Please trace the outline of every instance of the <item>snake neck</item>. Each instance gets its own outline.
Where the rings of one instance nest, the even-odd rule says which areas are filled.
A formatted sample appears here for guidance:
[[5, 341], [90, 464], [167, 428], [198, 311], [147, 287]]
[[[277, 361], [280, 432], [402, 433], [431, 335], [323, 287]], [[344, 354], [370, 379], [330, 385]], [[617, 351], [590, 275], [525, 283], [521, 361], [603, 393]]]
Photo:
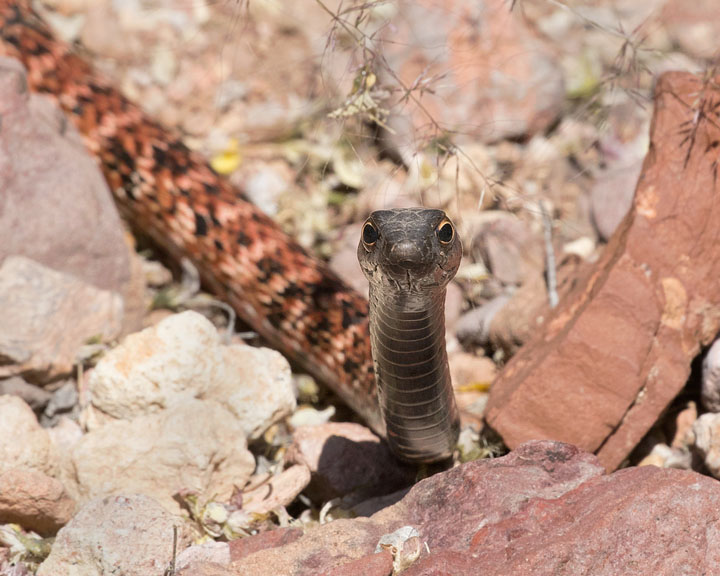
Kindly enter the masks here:
[[404, 459], [414, 461], [432, 461], [448, 457], [452, 454], [459, 424], [450, 378], [445, 343], [444, 304], [446, 291], [444, 287], [422, 292], [406, 293], [370, 286], [370, 336], [381, 410], [387, 424], [387, 439], [392, 449]]

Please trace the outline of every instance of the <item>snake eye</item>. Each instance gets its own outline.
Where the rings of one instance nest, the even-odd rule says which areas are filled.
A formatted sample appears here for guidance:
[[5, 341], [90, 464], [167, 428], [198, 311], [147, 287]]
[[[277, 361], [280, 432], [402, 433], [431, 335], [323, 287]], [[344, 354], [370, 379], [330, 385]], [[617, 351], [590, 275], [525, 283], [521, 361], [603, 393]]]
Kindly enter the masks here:
[[362, 240], [365, 245], [369, 247], [374, 245], [379, 238], [379, 234], [376, 228], [372, 223], [368, 221], [363, 227], [362, 234]]
[[450, 221], [446, 218], [439, 225], [436, 230], [436, 234], [439, 240], [443, 244], [449, 244], [453, 240], [455, 233], [454, 227]]

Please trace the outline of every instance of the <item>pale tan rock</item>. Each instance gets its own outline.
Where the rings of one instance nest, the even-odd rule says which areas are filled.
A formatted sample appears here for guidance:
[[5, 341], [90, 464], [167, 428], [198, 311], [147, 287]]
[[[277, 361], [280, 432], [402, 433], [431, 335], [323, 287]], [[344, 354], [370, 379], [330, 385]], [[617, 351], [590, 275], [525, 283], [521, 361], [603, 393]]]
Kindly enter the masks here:
[[196, 312], [189, 311], [167, 317], [154, 326], [129, 336], [118, 346], [100, 360], [88, 379], [89, 404], [83, 417], [88, 429], [94, 429], [112, 419], [129, 419], [175, 406], [193, 398], [214, 399], [234, 413], [248, 438], [257, 438], [272, 424], [291, 413], [296, 405], [288, 362], [277, 351], [238, 344], [224, 347], [217, 331], [210, 321]]
[[705, 358], [703, 359], [702, 372], [701, 393], [702, 403], [705, 409], [712, 412], [720, 412], [720, 340], [716, 340], [705, 354]]
[[0, 355], [6, 359], [0, 367], [0, 377], [30, 372], [48, 377], [62, 376], [71, 373], [79, 348], [90, 338], [112, 339], [120, 333], [123, 315], [123, 305], [121, 297], [116, 293], [99, 289], [73, 276], [56, 271], [23, 257], [10, 256], [6, 258], [0, 267], [0, 307], [3, 311], [3, 321], [0, 325]]
[[85, 435], [71, 450], [72, 465], [77, 485], [77, 498], [82, 502], [98, 497], [122, 493], [142, 493], [153, 497], [169, 511], [178, 512], [179, 506], [172, 495], [189, 490], [220, 501], [230, 498], [235, 486], [243, 486], [254, 470], [254, 458], [247, 448], [242, 427], [233, 414], [216, 402], [191, 399], [158, 413], [139, 416], [133, 420], [112, 422]]
[[686, 406], [678, 412], [675, 418], [675, 432], [670, 445], [674, 448], [679, 448], [686, 449], [692, 446], [695, 440], [693, 426], [698, 417], [698, 410], [695, 401], [688, 401]]
[[57, 449], [63, 452], [69, 451], [82, 437], [83, 433], [79, 424], [70, 418], [65, 416], [61, 416], [53, 427], [46, 429], [51, 442]]
[[[188, 547], [178, 555], [176, 562], [176, 569], [181, 573], [194, 576], [198, 576], [197, 571], [181, 572], [187, 568], [190, 569], [199, 564], [211, 563], [217, 566], [219, 569], [230, 564], [231, 560], [229, 544], [226, 542], [220, 542], [212, 541]], [[224, 572], [218, 572], [220, 575]]]
[[171, 562], [173, 549], [173, 529], [178, 528], [178, 551], [182, 550], [190, 543], [193, 532], [187, 521], [168, 512], [149, 496], [137, 495], [118, 495], [95, 499], [87, 503], [69, 523], [58, 534], [49, 556], [40, 566], [37, 576], [103, 576], [111, 574], [122, 574], [126, 576], [139, 576], [162, 575]]
[[25, 467], [39, 471], [52, 476], [57, 472], [57, 458], [46, 429], [41, 428], [32, 409], [18, 397], [5, 395], [0, 397], [0, 473], [19, 467]]
[[269, 479], [266, 483], [242, 494], [242, 511], [262, 514], [267, 513], [281, 506], [288, 506], [299, 493], [303, 491], [309, 483], [311, 478], [310, 471], [305, 465], [294, 465]]
[[211, 385], [206, 397], [217, 401], [226, 407], [236, 416], [248, 439], [253, 440], [259, 438], [270, 425], [293, 413], [296, 407], [296, 402], [289, 363], [279, 352], [268, 348], [255, 348], [240, 343], [222, 348], [222, 362], [223, 372]]
[[[222, 358], [219, 335], [213, 325], [205, 317], [195, 312], [190, 311], [170, 316], [155, 326], [129, 336], [118, 346], [109, 352], [99, 361], [87, 381], [93, 408], [113, 418], [128, 420], [136, 416], [155, 412], [203, 395], [207, 392], [222, 366]], [[97, 424], [88, 418], [88, 428], [93, 429]]]
[[0, 474], [0, 523], [17, 523], [27, 530], [31, 530], [43, 535], [53, 534], [70, 520], [75, 509], [75, 502], [67, 493], [61, 482], [38, 471], [30, 468], [19, 467], [10, 469]]
[[695, 422], [692, 427], [695, 437], [695, 447], [704, 460], [704, 463], [710, 473], [717, 478], [720, 478], [720, 413], [706, 413], [699, 417]]

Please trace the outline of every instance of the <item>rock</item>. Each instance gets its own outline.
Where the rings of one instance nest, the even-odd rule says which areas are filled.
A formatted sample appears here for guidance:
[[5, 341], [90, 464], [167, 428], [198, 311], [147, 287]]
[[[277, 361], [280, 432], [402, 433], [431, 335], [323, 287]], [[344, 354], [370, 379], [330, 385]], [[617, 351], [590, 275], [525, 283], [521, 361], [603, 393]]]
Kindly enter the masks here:
[[66, 492], [61, 482], [36, 470], [18, 467], [10, 469], [0, 473], [0, 524], [9, 523], [17, 523], [27, 530], [31, 530], [43, 535], [49, 535], [54, 534], [71, 519], [75, 507], [75, 503]]
[[43, 414], [42, 422], [45, 427], [52, 425], [59, 420], [62, 414], [69, 414], [77, 411], [78, 394], [74, 380], [68, 380], [53, 392], [52, 396]]
[[[686, 141], [676, 126], [692, 121], [700, 79], [690, 74], [667, 73], [657, 81], [650, 153], [645, 161], [632, 210], [590, 271], [576, 278], [574, 287], [534, 336], [510, 362], [492, 386], [485, 419], [510, 448], [532, 438], [556, 438], [596, 452], [607, 469], [615, 469], [643, 437], [687, 381], [694, 356], [714, 338], [720, 328], [720, 295], [713, 279], [720, 276], [720, 245], [709, 222], [720, 221], [720, 206], [714, 197], [713, 157], [704, 150], [720, 137], [720, 131], [710, 122], [700, 122], [694, 139]], [[706, 98], [715, 98], [712, 86]]]
[[[182, 574], [182, 570], [190, 567], [193, 565], [211, 563], [218, 565], [221, 567], [230, 565], [231, 560], [230, 547], [228, 542], [221, 542], [211, 541], [196, 545], [190, 546], [177, 555], [176, 568]], [[195, 574], [195, 572], [188, 572], [188, 574]]]
[[229, 544], [232, 561], [238, 561], [256, 552], [269, 549], [281, 547], [296, 541], [305, 534], [302, 529], [295, 527], [280, 527], [271, 531], [263, 532], [252, 537], [233, 540]]
[[28, 383], [20, 377], [15, 376], [6, 379], [0, 380], [0, 395], [14, 395], [19, 397], [35, 411], [38, 412], [44, 408], [50, 400], [52, 394], [38, 386]]
[[279, 354], [272, 350], [239, 345], [223, 346], [219, 334], [210, 321], [196, 312], [188, 311], [168, 317], [152, 327], [127, 337], [123, 343], [111, 351], [100, 360], [90, 376], [88, 384], [91, 405], [84, 416], [91, 430], [109, 419], [129, 419], [183, 403], [192, 398], [215, 399], [234, 413], [248, 438], [258, 438], [271, 425], [292, 412], [296, 405], [288, 362]]
[[4, 473], [14, 468], [25, 467], [53, 476], [57, 471], [57, 458], [49, 437], [47, 431], [39, 426], [37, 419], [31, 408], [18, 397], [5, 395], [0, 397], [0, 473]]
[[497, 375], [498, 369], [496, 364], [489, 358], [485, 356], [477, 356], [474, 354], [463, 352], [457, 352], [449, 355], [449, 361], [452, 379], [454, 388], [460, 388], [470, 386], [477, 384], [490, 385]]
[[692, 469], [692, 456], [687, 448], [675, 448], [663, 443], [656, 443], [653, 447], [648, 455], [643, 458], [638, 464], [638, 466], [654, 466], [663, 468]]
[[694, 447], [703, 459], [707, 469], [715, 478], [720, 478], [720, 413], [707, 413], [700, 416], [694, 423], [692, 428], [695, 438]]
[[21, 256], [10, 256], [5, 258], [0, 268], [0, 308], [4, 310], [4, 320], [0, 326], [0, 357], [5, 357], [0, 369], [0, 377], [29, 373], [36, 379], [49, 379], [71, 373], [79, 348], [90, 338], [109, 340], [118, 336], [121, 329], [123, 306], [121, 297], [115, 293], [99, 289], [70, 275], [58, 272]]
[[720, 412], [720, 340], [716, 340], [712, 345], [705, 355], [702, 366], [702, 373], [701, 396], [703, 407], [707, 410], [713, 412]]
[[183, 550], [191, 540], [192, 530], [184, 520], [169, 513], [151, 498], [143, 495], [117, 495], [89, 501], [58, 534], [49, 556], [38, 569], [37, 576], [102, 576], [108, 574], [122, 574], [128, 576], [146, 576], [152, 574], [162, 574], [171, 562], [173, 549], [173, 531], [176, 526], [178, 533], [178, 550]]
[[[24, 70], [18, 61], [2, 57], [0, 61], [0, 113], [3, 119], [0, 135], [0, 187], [4, 191], [0, 198], [0, 263], [11, 255], [25, 256], [47, 267], [73, 276], [82, 284], [89, 284], [100, 289], [123, 294], [130, 281], [129, 257], [121, 223], [109, 190], [95, 160], [91, 158], [77, 133], [54, 104], [47, 98], [29, 94]], [[68, 326], [78, 322], [74, 318]], [[78, 311], [78, 319], [84, 316]]]
[[494, 318], [503, 307], [507, 304], [510, 299], [510, 295], [502, 294], [494, 298], [488, 302], [476, 308], [469, 310], [461, 315], [456, 324], [456, 334], [458, 339], [466, 346], [485, 346], [489, 343], [490, 327]]
[[589, 574], [596, 576], [611, 576], [631, 573], [640, 576], [714, 573], [719, 560], [720, 532], [706, 528], [715, 525], [720, 519], [715, 503], [720, 495], [720, 484], [693, 472], [644, 467], [625, 469], [608, 476], [592, 479], [554, 500], [535, 499], [517, 513], [496, 523], [486, 524], [475, 533], [469, 546], [465, 550], [431, 548], [431, 554], [417, 562], [404, 573], [408, 576], [427, 576], [448, 572], [454, 576], [525, 574], [537, 576]]
[[72, 470], [77, 487], [77, 499], [82, 502], [92, 499], [120, 493], [139, 493], [151, 496], [172, 513], [179, 513], [179, 505], [172, 497], [179, 492], [191, 491], [199, 493], [201, 499], [228, 500], [232, 494], [234, 486], [243, 486], [254, 470], [254, 458], [247, 448], [242, 428], [232, 413], [214, 401], [203, 401], [191, 399], [158, 413], [139, 416], [131, 421], [116, 421], [89, 432], [76, 443], [71, 452]]
[[56, 423], [52, 428], [48, 428], [47, 432], [51, 442], [61, 453], [67, 454], [74, 445], [82, 438], [83, 434], [82, 430], [79, 424], [73, 420], [65, 416], [60, 416]]
[[490, 272], [503, 284], [520, 285], [526, 282], [528, 278], [542, 275], [545, 266], [544, 246], [542, 237], [534, 234], [525, 222], [508, 213], [500, 212], [496, 218], [487, 219], [473, 238], [471, 245], [471, 251], [474, 261], [483, 261]]
[[306, 488], [311, 478], [310, 470], [304, 465], [295, 465], [273, 476], [265, 483], [251, 490], [242, 493], [242, 511], [260, 514], [266, 514], [277, 508], [290, 505], [294, 501], [298, 494]]
[[591, 218], [597, 232], [602, 240], [608, 241], [632, 206], [635, 191], [642, 166], [642, 158], [629, 165], [619, 166], [601, 173], [596, 179], [590, 195]]
[[212, 383], [207, 395], [208, 399], [213, 399], [227, 407], [238, 419], [248, 439], [253, 440], [258, 439], [273, 424], [292, 414], [296, 407], [296, 402], [289, 363], [279, 352], [268, 348], [255, 348], [240, 343], [222, 348], [224, 373], [221, 378]]
[[695, 401], [688, 401], [685, 407], [679, 410], [675, 417], [674, 424], [674, 433], [672, 434], [671, 447], [675, 448], [686, 449], [692, 446], [695, 440], [695, 436], [692, 428], [698, 417], [698, 411]]
[[[380, 539], [404, 526], [411, 526], [418, 530], [420, 541], [432, 551], [440, 549], [466, 550], [476, 532], [484, 526], [490, 526], [520, 512], [532, 502], [549, 502], [576, 488], [584, 482], [604, 473], [595, 458], [570, 446], [552, 442], [536, 442], [525, 445], [506, 457], [471, 462], [424, 480], [415, 485], [402, 501], [367, 518], [334, 521], [309, 530], [297, 538], [297, 531], [292, 542], [278, 546], [276, 540], [271, 539], [274, 548], [264, 547], [242, 556], [232, 553], [233, 562], [229, 574], [248, 576], [278, 575], [300, 576], [330, 573], [366, 575], [362, 562], [351, 564], [353, 571], [334, 572], [361, 558], [366, 559], [374, 554]], [[267, 534], [230, 542], [231, 550], [236, 546], [248, 547], [256, 539], [272, 538]]]
[[170, 316], [153, 327], [131, 335], [100, 359], [88, 380], [88, 391], [93, 411], [87, 415], [87, 426], [91, 430], [104, 421], [100, 418], [105, 415], [117, 419], [129, 420], [137, 416], [159, 411], [207, 394], [212, 382], [219, 378], [222, 358], [220, 338], [214, 326], [205, 317], [195, 312], [189, 311]]
[[713, 0], [701, 0], [691, 3], [684, 2], [680, 0], [670, 0], [663, 5], [660, 18], [673, 42], [679, 45], [683, 52], [703, 60], [711, 60], [717, 57], [717, 39], [720, 34], [720, 6]]
[[[493, 317], [488, 332], [489, 343], [493, 349], [501, 349], [509, 356], [513, 355], [520, 347], [532, 337], [546, 319], [550, 311], [547, 287], [543, 276], [537, 275], [530, 278], [513, 293], [506, 305], [501, 307]], [[558, 290], [560, 297], [564, 291]]]
[[446, 291], [445, 316], [446, 332], [452, 334], [459, 319], [462, 313], [464, 301], [464, 296], [462, 288], [455, 282], [450, 282], [447, 287]]
[[204, 561], [200, 560], [189, 564], [180, 569], [174, 573], [178, 576], [228, 576], [228, 569], [222, 564], [209, 561]]
[[293, 441], [286, 454], [286, 460], [291, 463], [302, 464], [310, 470], [312, 478], [305, 492], [311, 499], [319, 503], [339, 497], [345, 497], [353, 502], [358, 502], [372, 496], [393, 492], [411, 483], [415, 475], [415, 468], [400, 464], [388, 449], [387, 445], [368, 429], [358, 424], [330, 422], [322, 425], [298, 428], [293, 435]]
[[[404, 89], [402, 99], [391, 112], [390, 126], [396, 133], [390, 137], [406, 163], [411, 157], [412, 151], [407, 149], [426, 138], [438, 136], [430, 125], [430, 121], [466, 140], [487, 142], [532, 135], [548, 126], [560, 112], [564, 96], [562, 72], [551, 52], [525, 24], [516, 11], [510, 11], [502, 0], [486, 0], [480, 3], [463, 0], [439, 4], [428, 1], [398, 3], [396, 15], [383, 30], [384, 42], [379, 48], [393, 73], [397, 75], [407, 87], [420, 86], [413, 93], [421, 100], [423, 109], [406, 98]], [[397, 82], [388, 78], [388, 84], [397, 88]]]
[[[461, 423], [466, 424], [481, 424], [482, 413], [487, 399], [487, 393], [498, 372], [497, 366], [490, 358], [460, 351], [452, 353], [448, 357], [451, 375], [457, 404], [461, 414]], [[469, 415], [475, 416], [472, 420], [467, 419]]]

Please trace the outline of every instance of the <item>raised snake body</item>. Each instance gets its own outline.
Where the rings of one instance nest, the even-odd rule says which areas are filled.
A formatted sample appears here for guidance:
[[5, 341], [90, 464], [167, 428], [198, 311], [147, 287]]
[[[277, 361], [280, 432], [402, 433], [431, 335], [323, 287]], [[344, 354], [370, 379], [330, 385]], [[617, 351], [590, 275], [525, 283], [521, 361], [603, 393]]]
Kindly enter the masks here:
[[370, 332], [380, 406], [387, 427], [387, 442], [397, 455], [408, 461], [429, 462], [445, 459], [451, 456], [456, 443], [459, 429], [459, 418], [451, 384], [445, 342], [444, 305], [447, 285], [457, 271], [462, 253], [462, 247], [453, 225], [443, 211], [426, 209], [377, 210], [365, 222], [358, 248], [358, 258], [370, 285]]
[[[272, 345], [332, 389], [376, 431], [383, 435], [386, 428], [377, 408], [375, 381], [368, 334], [368, 302], [331, 272], [324, 263], [309, 255], [267, 216], [209, 167], [201, 156], [189, 150], [178, 137], [152, 120], [53, 34], [32, 9], [29, 0], [0, 0], [0, 54], [20, 59], [28, 70], [27, 78], [30, 89], [51, 95], [71, 118], [91, 152], [97, 156], [117, 204], [126, 219], [174, 257], [187, 256], [198, 269], [206, 285], [232, 305], [241, 317]], [[400, 406], [402, 390], [389, 385], [384, 404], [391, 426], [391, 443], [403, 457], [412, 458], [416, 445], [406, 446], [402, 435], [394, 436], [404, 417], [396, 418], [392, 397]], [[440, 319], [437, 293], [433, 293], [431, 317]], [[424, 443], [420, 451], [427, 460], [428, 443]]]

